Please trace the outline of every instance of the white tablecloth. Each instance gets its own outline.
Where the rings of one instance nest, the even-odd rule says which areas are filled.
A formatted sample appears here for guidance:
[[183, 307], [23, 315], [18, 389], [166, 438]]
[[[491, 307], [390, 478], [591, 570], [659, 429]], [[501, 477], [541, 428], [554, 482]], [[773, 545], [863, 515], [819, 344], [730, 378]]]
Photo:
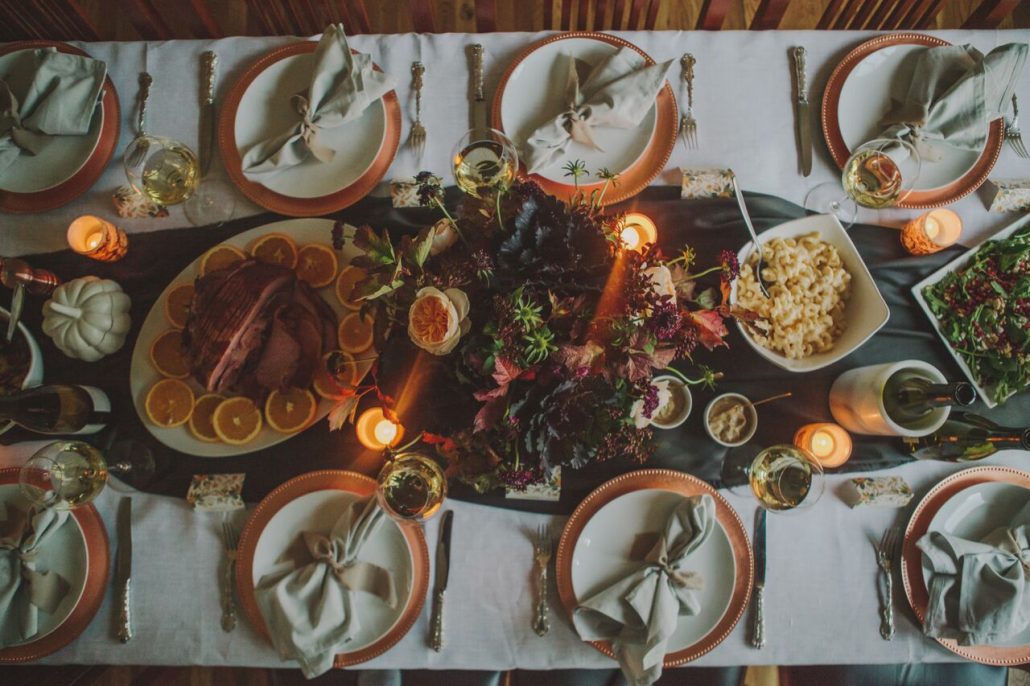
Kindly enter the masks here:
[[[899, 611], [898, 636], [890, 643], [880, 639], [874, 544], [900, 513], [891, 509], [849, 510], [835, 493], [846, 477], [829, 477], [824, 498], [808, 513], [769, 517], [769, 564], [766, 599], [768, 647], [759, 651], [747, 646], [743, 621], [719, 647], [695, 663], [700, 665], [943, 662], [957, 658], [928, 639]], [[701, 147], [688, 155], [679, 145], [659, 183], [677, 183], [679, 166], [734, 167], [746, 188], [801, 202], [810, 187], [838, 177], [827, 151], [817, 142], [813, 174], [807, 180], [797, 175], [787, 48], [800, 43], [808, 47], [812, 92], [817, 95], [836, 61], [868, 34], [837, 32], [632, 32], [621, 34], [660, 60], [692, 51], [698, 59], [696, 95]], [[124, 646], [110, 635], [111, 592], [94, 622], [78, 640], [44, 661], [50, 663], [278, 666], [274, 652], [245, 622], [232, 634], [221, 631], [217, 576], [220, 560], [219, 516], [192, 512], [183, 500], [136, 493], [133, 572], [136, 639]], [[556, 618], [546, 639], [532, 633], [531, 546], [528, 536], [545, 517], [451, 501], [455, 514], [451, 578], [446, 603], [446, 646], [438, 655], [425, 647], [429, 609], [397, 647], [366, 665], [371, 668], [455, 668], [474, 669], [608, 667], [615, 664], [577, 639], [552, 598]], [[146, 67], [155, 77], [149, 112], [149, 129], [197, 144], [198, 54], [212, 48], [220, 55], [220, 95], [253, 59], [290, 39], [234, 38], [211, 42], [105, 43], [83, 45], [93, 56], [106, 60], [122, 102], [123, 129], [117, 156], [131, 138], [137, 73]], [[424, 111], [429, 134], [425, 158], [436, 171], [446, 173], [449, 148], [467, 126], [465, 45], [477, 39], [486, 47], [488, 88], [497, 81], [511, 57], [537, 35], [518, 34], [409, 36], [358, 36], [351, 41], [356, 49], [371, 52], [384, 69], [398, 76], [401, 103], [409, 103], [408, 75], [411, 61], [419, 59], [427, 65]], [[88, 212], [111, 217], [110, 191], [124, 180], [120, 165], [113, 162], [93, 190], [70, 206], [41, 215], [0, 217], [0, 254], [20, 254], [61, 249], [69, 219]], [[971, 243], [1012, 220], [1012, 216], [988, 214], [976, 195], [954, 205], [969, 227], [964, 239]], [[1004, 42], [1030, 40], [1030, 30], [1001, 32], [939, 32], [947, 41], [972, 43], [985, 52]], [[914, 463], [895, 470], [921, 493], [959, 466], [939, 463]], [[187, 226], [180, 208], [163, 220], [118, 220], [130, 233]], [[998, 177], [1026, 176], [1026, 167], [1006, 147], [995, 170]], [[410, 175], [418, 169], [413, 156], [403, 146], [388, 176]], [[96, 503], [112, 531], [118, 493], [109, 487]], [[16, 464], [40, 444], [26, 444], [0, 450], [0, 464]], [[867, 214], [863, 220], [896, 225], [916, 212], [892, 211]], [[755, 505], [751, 500], [729, 496], [750, 530]], [[1026, 454], [1010, 453], [987, 461], [1015, 465], [1025, 461]], [[1030, 103], [1030, 79], [1024, 78], [1016, 90]], [[260, 211], [240, 197], [237, 215]], [[436, 545], [436, 521], [425, 527], [431, 545]], [[402, 141], [407, 137], [411, 109], [406, 106]], [[225, 177], [217, 163], [211, 173]], [[897, 607], [905, 607], [899, 588]]]

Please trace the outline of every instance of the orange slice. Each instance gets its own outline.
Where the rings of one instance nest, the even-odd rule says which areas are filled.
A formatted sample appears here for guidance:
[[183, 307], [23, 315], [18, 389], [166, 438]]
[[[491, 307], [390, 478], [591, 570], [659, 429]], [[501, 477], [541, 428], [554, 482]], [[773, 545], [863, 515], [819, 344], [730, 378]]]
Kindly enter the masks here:
[[194, 405], [194, 394], [188, 385], [179, 379], [163, 379], [155, 384], [148, 392], [145, 399], [145, 410], [148, 417], [154, 424], [166, 428], [181, 426], [188, 421], [192, 413]]
[[340, 350], [330, 352], [323, 356], [323, 364], [317, 368], [314, 377], [313, 385], [315, 392], [323, 398], [334, 399], [342, 398], [346, 389], [357, 385], [359, 381], [357, 363], [351, 354]]
[[338, 340], [341, 351], [352, 353], [362, 352], [370, 347], [373, 341], [373, 320], [369, 317], [362, 317], [360, 313], [354, 312], [343, 318], [338, 327]]
[[192, 434], [201, 441], [212, 443], [220, 440], [214, 428], [213, 421], [213, 412], [226, 397], [215, 393], [210, 393], [201, 396], [196, 400], [193, 411], [188, 423], [189, 428]]
[[263, 423], [261, 412], [251, 399], [244, 397], [235, 397], [222, 401], [215, 410], [212, 417], [213, 428], [218, 437], [224, 442], [235, 445], [241, 445], [247, 443], [255, 438], [261, 430]]
[[299, 279], [305, 281], [314, 288], [321, 288], [330, 285], [336, 277], [338, 266], [338, 259], [336, 253], [328, 246], [321, 244], [309, 244], [302, 247], [298, 252], [296, 272]]
[[345, 307], [352, 310], [356, 310], [360, 309], [362, 303], [351, 299], [351, 295], [356, 284], [365, 278], [366, 274], [365, 270], [358, 267], [350, 266], [345, 266], [337, 278], [335, 290], [336, 295], [341, 304]]
[[297, 267], [298, 253], [296, 243], [289, 236], [279, 233], [269, 233], [259, 238], [250, 248], [250, 252], [253, 257], [262, 262], [293, 268]]
[[240, 249], [227, 244], [219, 244], [209, 250], [200, 258], [199, 269], [200, 276], [204, 276], [214, 271], [226, 268], [239, 261], [246, 259], [247, 255]]
[[291, 388], [282, 392], [275, 390], [269, 396], [265, 405], [265, 417], [270, 427], [281, 433], [295, 433], [303, 429], [314, 419], [317, 408], [317, 401], [315, 397], [309, 390], [298, 388]]
[[182, 284], [169, 291], [164, 303], [164, 311], [167, 319], [173, 327], [181, 329], [185, 327], [194, 294], [194, 286], [191, 284]]
[[172, 329], [163, 333], [154, 340], [150, 349], [150, 359], [159, 373], [166, 377], [177, 379], [184, 379], [190, 376], [190, 368], [185, 347], [182, 338], [182, 332], [178, 329]]

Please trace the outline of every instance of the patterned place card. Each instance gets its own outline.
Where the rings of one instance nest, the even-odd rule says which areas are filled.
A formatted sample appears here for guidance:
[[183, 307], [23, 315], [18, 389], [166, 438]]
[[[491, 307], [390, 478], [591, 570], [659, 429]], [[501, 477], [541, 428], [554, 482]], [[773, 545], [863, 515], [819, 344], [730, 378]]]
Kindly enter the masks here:
[[686, 199], [711, 198], [728, 198], [734, 196], [732, 182], [734, 174], [731, 169], [696, 169], [682, 168], [681, 198]]
[[241, 473], [231, 474], [194, 475], [186, 497], [187, 501], [196, 511], [217, 512], [223, 512], [244, 509], [245, 505], [241, 495], [245, 474]]
[[506, 499], [522, 500], [558, 501], [560, 497], [561, 485], [561, 467], [555, 469], [550, 478], [541, 483], [528, 485], [523, 491], [506, 487]]
[[894, 507], [905, 507], [913, 497], [913, 492], [911, 488], [901, 477], [892, 476], [890, 477], [855, 477], [848, 481], [843, 495], [850, 507], [869, 506]]
[[991, 212], [1030, 211], [1030, 179], [989, 179], [986, 185], [986, 189], [991, 201], [989, 208]]

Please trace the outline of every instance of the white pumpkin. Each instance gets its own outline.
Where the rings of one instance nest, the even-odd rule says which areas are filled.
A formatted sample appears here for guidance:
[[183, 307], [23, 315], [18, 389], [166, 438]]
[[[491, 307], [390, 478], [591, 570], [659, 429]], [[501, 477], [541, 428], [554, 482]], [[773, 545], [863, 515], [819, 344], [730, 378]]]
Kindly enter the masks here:
[[58, 287], [43, 307], [43, 330], [63, 353], [69, 357], [89, 362], [96, 361], [118, 350], [124, 345], [131, 323], [129, 313], [131, 301], [117, 282], [92, 276], [86, 276], [66, 283]]

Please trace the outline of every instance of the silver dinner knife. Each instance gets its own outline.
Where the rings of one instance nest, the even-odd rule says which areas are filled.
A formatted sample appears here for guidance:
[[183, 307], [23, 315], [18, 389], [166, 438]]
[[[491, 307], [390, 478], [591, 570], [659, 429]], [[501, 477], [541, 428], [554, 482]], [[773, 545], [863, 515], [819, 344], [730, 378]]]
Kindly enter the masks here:
[[755, 516], [755, 526], [753, 539], [754, 551], [755, 576], [750, 643], [754, 648], [762, 648], [765, 644], [764, 617], [764, 591], [766, 572], [766, 519], [767, 513], [764, 508], [759, 507]]
[[201, 175], [206, 176], [209, 170], [213, 155], [213, 142], [215, 138], [215, 130], [217, 126], [214, 97], [214, 91], [217, 63], [217, 55], [212, 51], [205, 51], [202, 55], [203, 74], [204, 82], [203, 101], [200, 112], [199, 147], [199, 158]]
[[470, 47], [471, 64], [470, 83], [470, 129], [479, 129], [488, 128], [488, 121], [484, 88], [483, 59], [483, 45], [476, 43]]
[[796, 46], [790, 51], [794, 61], [796, 89], [795, 110], [796, 116], [795, 120], [800, 172], [806, 177], [810, 175], [812, 166], [812, 151], [811, 114], [806, 92], [806, 49], [801, 46]]
[[117, 637], [123, 643], [127, 643], [132, 637], [131, 604], [131, 574], [132, 552], [131, 515], [132, 498], [124, 497], [120, 500], [117, 516], [117, 532], [118, 544], [115, 575], [116, 602], [115, 615], [116, 624], [115, 629]]
[[453, 510], [447, 510], [443, 515], [440, 525], [438, 544], [436, 549], [435, 576], [430, 627], [429, 645], [434, 651], [439, 652], [443, 644], [443, 603], [449, 575], [449, 558]]

